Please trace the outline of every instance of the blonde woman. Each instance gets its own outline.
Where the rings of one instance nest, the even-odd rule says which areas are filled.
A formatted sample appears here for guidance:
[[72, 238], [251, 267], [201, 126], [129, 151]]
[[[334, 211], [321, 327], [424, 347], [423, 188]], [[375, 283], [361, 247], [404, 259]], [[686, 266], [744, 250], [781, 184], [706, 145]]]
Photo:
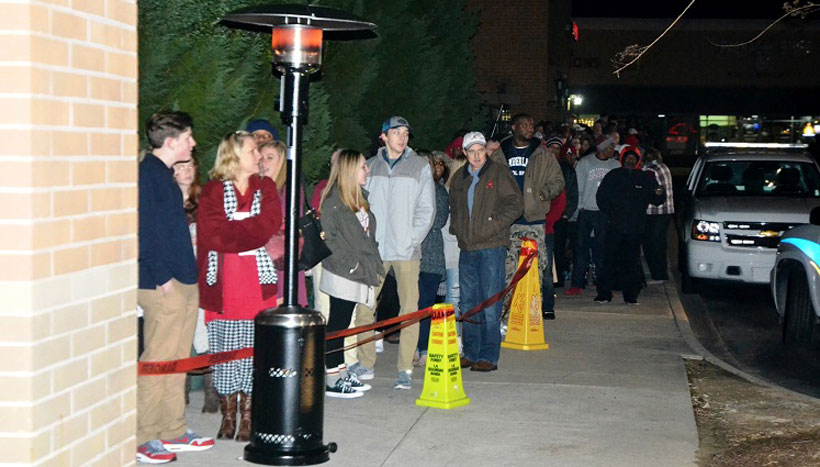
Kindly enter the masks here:
[[[272, 178], [275, 184], [280, 203], [280, 213], [284, 220], [286, 213], [286, 182], [287, 178], [286, 145], [280, 141], [271, 141], [260, 146], [261, 160], [259, 166], [261, 176]], [[280, 257], [284, 254], [284, 244], [285, 238], [283, 225], [281, 230], [273, 236], [267, 246], [269, 251]], [[305, 271], [298, 271], [298, 303], [303, 306], [308, 306], [307, 293], [305, 285]], [[280, 277], [284, 277], [284, 270], [278, 267], [285, 267], [283, 262], [277, 261], [277, 273]], [[298, 206], [301, 216], [303, 212], [304, 196], [302, 192]], [[279, 259], [274, 256], [274, 260]]]
[[[369, 208], [366, 191], [362, 189], [368, 174], [364, 156], [356, 151], [345, 149], [332, 161], [330, 177], [321, 197], [321, 217], [327, 245], [333, 253], [322, 262], [323, 271], [320, 284], [321, 290], [330, 296], [330, 310], [327, 327], [327, 333], [345, 329], [350, 325], [352, 314], [357, 304], [362, 303], [371, 307], [375, 305], [375, 289], [385, 274], [375, 238], [376, 221]], [[328, 341], [326, 349], [329, 353], [326, 358], [327, 382], [326, 395], [330, 397], [347, 398], [361, 397], [370, 386], [359, 381], [355, 375], [346, 371], [342, 350], [343, 338]]]
[[[253, 346], [253, 319], [263, 309], [276, 307], [278, 277], [264, 245], [281, 226], [281, 214], [276, 187], [272, 180], [258, 175], [261, 156], [253, 138], [248, 132], [238, 131], [224, 136], [219, 146], [214, 167], [210, 172], [211, 180], [203, 188], [199, 199], [197, 256], [199, 269], [200, 306], [205, 309], [210, 351], [215, 353]], [[222, 421], [217, 438], [232, 439], [236, 430], [237, 398], [239, 403], [240, 421], [236, 441], [248, 441], [250, 436], [250, 415], [252, 384], [252, 358], [214, 365], [214, 385], [219, 395]]]

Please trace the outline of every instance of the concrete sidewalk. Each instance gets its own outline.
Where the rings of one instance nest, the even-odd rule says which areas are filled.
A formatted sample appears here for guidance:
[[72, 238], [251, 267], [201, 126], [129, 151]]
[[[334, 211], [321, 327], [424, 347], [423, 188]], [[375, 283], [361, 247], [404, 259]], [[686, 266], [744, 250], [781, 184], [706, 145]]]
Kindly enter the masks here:
[[[674, 466], [695, 465], [698, 437], [681, 355], [691, 352], [677, 330], [663, 285], [644, 288], [638, 306], [625, 306], [618, 294], [610, 305], [594, 304], [592, 289], [580, 297], [564, 298], [560, 288], [555, 321], [545, 323], [548, 350], [531, 352], [502, 349], [499, 370], [491, 373], [463, 372], [464, 388], [472, 404], [457, 409], [445, 410], [417, 407], [414, 402], [422, 390], [423, 370], [416, 369], [412, 391], [393, 390], [397, 346], [386, 343], [377, 363], [373, 389], [361, 398], [352, 400], [326, 399], [324, 443], [335, 441], [340, 447], [325, 466]], [[200, 453], [181, 453], [177, 465], [251, 465], [241, 460], [244, 443], [218, 440], [215, 449]], [[193, 392], [187, 415], [191, 428], [203, 435], [215, 436], [221, 416], [201, 414], [202, 392]]]

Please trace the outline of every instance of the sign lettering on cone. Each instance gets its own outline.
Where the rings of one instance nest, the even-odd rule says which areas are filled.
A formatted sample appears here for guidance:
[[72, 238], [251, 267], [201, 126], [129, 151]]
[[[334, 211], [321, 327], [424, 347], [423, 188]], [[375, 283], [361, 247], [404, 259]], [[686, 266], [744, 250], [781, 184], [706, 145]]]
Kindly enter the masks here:
[[438, 304], [433, 306], [430, 331], [428, 351], [423, 390], [420, 396], [416, 401], [416, 405], [444, 409], [450, 409], [466, 405], [470, 403], [463, 389], [453, 304]]
[[[541, 291], [537, 255], [533, 260], [531, 268], [518, 284], [511, 301], [507, 332], [505, 339], [501, 346], [507, 348], [522, 350], [540, 350], [550, 348], [545, 341], [543, 326]], [[533, 251], [537, 252], [536, 241], [525, 238], [522, 243], [518, 267], [520, 268], [523, 261]]]

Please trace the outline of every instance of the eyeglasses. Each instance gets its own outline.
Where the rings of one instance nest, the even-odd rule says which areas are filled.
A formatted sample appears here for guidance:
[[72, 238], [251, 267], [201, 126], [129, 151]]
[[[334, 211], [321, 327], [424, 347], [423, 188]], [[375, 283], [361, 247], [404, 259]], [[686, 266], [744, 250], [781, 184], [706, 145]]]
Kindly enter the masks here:
[[255, 140], [268, 141], [273, 140], [273, 135], [266, 131], [260, 130], [255, 131], [257, 132], [252, 133], [252, 137], [253, 136]]

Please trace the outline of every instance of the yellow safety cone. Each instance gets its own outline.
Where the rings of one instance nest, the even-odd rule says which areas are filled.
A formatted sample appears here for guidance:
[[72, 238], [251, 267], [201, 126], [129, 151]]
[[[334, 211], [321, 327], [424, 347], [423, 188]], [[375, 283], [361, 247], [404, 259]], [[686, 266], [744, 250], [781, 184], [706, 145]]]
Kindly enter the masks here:
[[[530, 269], [518, 284], [510, 304], [510, 311], [506, 336], [501, 346], [507, 348], [522, 350], [537, 350], [548, 349], [549, 345], [545, 341], [543, 326], [541, 291], [538, 266], [538, 259], [536, 255]], [[537, 246], [535, 241], [530, 239], [523, 239], [518, 267], [522, 264], [526, 257], [533, 251], [537, 252]]]
[[466, 395], [463, 389], [453, 304], [438, 304], [433, 307], [434, 311], [431, 324], [423, 390], [420, 396], [416, 401], [416, 405], [444, 409], [450, 409], [470, 404], [470, 400]]

